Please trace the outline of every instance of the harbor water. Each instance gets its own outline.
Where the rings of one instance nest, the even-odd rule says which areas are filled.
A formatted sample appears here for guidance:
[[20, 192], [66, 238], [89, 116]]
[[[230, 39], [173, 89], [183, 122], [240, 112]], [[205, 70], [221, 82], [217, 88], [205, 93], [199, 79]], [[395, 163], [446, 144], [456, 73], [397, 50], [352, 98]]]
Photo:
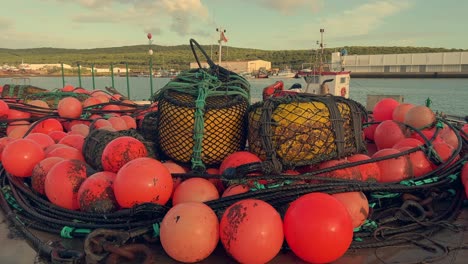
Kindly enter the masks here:
[[[423, 105], [428, 97], [432, 101], [431, 108], [435, 111], [441, 112], [452, 115], [463, 116], [468, 115], [468, 79], [378, 79], [352, 78], [350, 85], [350, 98], [366, 105], [367, 95], [402, 95], [405, 102], [415, 104]], [[114, 77], [114, 85], [117, 90], [125, 95], [130, 95], [131, 100], [147, 100], [151, 96], [150, 77], [129, 77], [129, 89], [127, 89], [127, 79], [124, 77]], [[61, 77], [29, 77], [26, 81], [35, 86], [52, 90], [63, 86]], [[251, 96], [253, 101], [260, 100], [263, 88], [277, 81], [279, 79], [249, 79], [251, 86]], [[94, 83], [95, 89], [102, 89], [112, 86], [112, 81], [110, 77], [96, 77]], [[155, 92], [163, 87], [171, 79], [167, 78], [153, 78], [153, 92]], [[93, 88], [92, 77], [81, 77], [81, 86], [92, 91]], [[79, 83], [78, 77], [66, 77], [65, 82], [76, 87]], [[301, 80], [291, 78], [283, 80], [287, 88], [296, 83], [300, 83]], [[0, 85], [9, 84], [20, 81], [10, 78], [0, 78]]]

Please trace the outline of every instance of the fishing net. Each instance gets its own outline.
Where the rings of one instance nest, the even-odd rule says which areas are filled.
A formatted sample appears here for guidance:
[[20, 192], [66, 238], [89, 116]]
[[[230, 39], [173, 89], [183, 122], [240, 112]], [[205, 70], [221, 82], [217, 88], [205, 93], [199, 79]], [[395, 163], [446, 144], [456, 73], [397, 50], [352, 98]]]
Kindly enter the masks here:
[[309, 94], [290, 95], [276, 97], [254, 104], [249, 111], [248, 117], [249, 123], [248, 136], [249, 150], [257, 155], [269, 165], [272, 172], [279, 173], [284, 169], [293, 168], [298, 166], [311, 165], [324, 161], [339, 158], [366, 151], [362, 135], [362, 123], [366, 114], [364, 107], [355, 101], [330, 95], [320, 96]]
[[26, 96], [33, 94], [46, 92], [48, 90], [46, 89], [45, 89], [29, 85], [22, 85], [6, 84], [3, 86], [3, 90], [1, 96], [4, 98], [8, 97], [13, 98], [23, 98]]
[[115, 139], [119, 137], [126, 136], [134, 137], [140, 141], [144, 144], [148, 152], [148, 156], [155, 157], [155, 153], [151, 142], [147, 142], [136, 130], [126, 130], [114, 132], [102, 129], [93, 129], [86, 138], [83, 145], [83, 155], [86, 161], [90, 166], [99, 171], [103, 170], [101, 157], [104, 150], [108, 143]]
[[206, 57], [210, 65], [210, 69], [197, 69], [184, 72], [171, 81], [156, 94], [153, 99], [158, 102], [158, 111], [153, 118], [157, 121], [154, 130], [156, 134], [156, 144], [163, 154], [173, 160], [183, 163], [191, 163], [193, 169], [203, 171], [206, 165], [220, 164], [225, 157], [234, 152], [241, 150], [245, 147], [247, 123], [246, 116], [250, 98], [250, 84], [242, 77], [233, 72], [227, 70], [214, 64], [195, 41], [191, 39], [190, 43], [195, 56], [194, 44], [198, 46]]
[[81, 102], [83, 102], [88, 98], [91, 96], [89, 95], [81, 93], [68, 92], [55, 91], [51, 92], [42, 92], [38, 93], [30, 94], [24, 97], [25, 102], [27, 103], [34, 100], [41, 100], [46, 102], [50, 108], [57, 108], [57, 106], [60, 100], [67, 97], [73, 97], [77, 99]]

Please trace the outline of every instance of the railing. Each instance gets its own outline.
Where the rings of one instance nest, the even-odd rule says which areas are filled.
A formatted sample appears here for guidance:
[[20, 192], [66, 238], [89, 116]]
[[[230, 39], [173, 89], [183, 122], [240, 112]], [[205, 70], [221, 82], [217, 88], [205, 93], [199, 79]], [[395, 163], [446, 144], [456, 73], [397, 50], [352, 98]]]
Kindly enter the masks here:
[[[152, 96], [154, 90], [153, 83], [153, 71], [152, 58], [150, 57], [149, 65], [150, 91], [150, 92]], [[128, 62], [125, 62], [126, 75], [126, 79], [127, 97], [130, 98], [130, 90], [129, 71]], [[97, 89], [96, 88], [95, 81], [95, 65], [93, 64], [92, 63], [91, 68], [92, 82], [93, 90]], [[112, 88], [115, 88], [114, 75], [114, 66], [111, 62], [110, 67], [110, 71], [112, 84]], [[80, 63], [77, 63], [78, 78], [79, 86], [80, 87], [82, 87], [81, 71], [81, 67]], [[62, 80], [63, 88], [66, 84], [65, 79], [65, 74], [64, 65], [65, 64], [61, 63], [61, 72]], [[30, 78], [25, 78], [28, 79]]]

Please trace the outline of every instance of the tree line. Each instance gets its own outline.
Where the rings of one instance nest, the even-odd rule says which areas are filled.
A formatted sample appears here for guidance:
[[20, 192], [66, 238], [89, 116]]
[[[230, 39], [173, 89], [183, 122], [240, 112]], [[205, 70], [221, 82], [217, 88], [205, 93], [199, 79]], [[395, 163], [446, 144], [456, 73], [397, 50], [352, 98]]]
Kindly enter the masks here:
[[[116, 66], [122, 66], [126, 63], [133, 69], [146, 69], [149, 63], [148, 45], [129, 46], [105, 48], [83, 49], [42, 48], [22, 49], [0, 49], [0, 66], [4, 64], [13, 65], [18, 65], [23, 61], [29, 64], [43, 64], [62, 63], [72, 65], [80, 65], [90, 67], [93, 63], [95, 67], [104, 68], [112, 64]], [[317, 57], [317, 50], [265, 50], [224, 46], [222, 50], [223, 61], [267, 60], [271, 62], [273, 68], [280, 68], [289, 67], [296, 70], [301, 69], [302, 63], [314, 63]], [[166, 46], [152, 45], [153, 55], [153, 69], [169, 69], [184, 70], [189, 69], [190, 62], [195, 62], [195, 58], [189, 45]], [[324, 51], [326, 58], [330, 59], [331, 53], [345, 49], [351, 54], [363, 55], [374, 54], [430, 53], [435, 52], [445, 52], [464, 51], [460, 49], [453, 49], [422, 47], [392, 47], [370, 46], [343, 46], [345, 47], [327, 48]], [[213, 61], [217, 62], [218, 45], [201, 45], [208, 55], [213, 57]], [[201, 52], [197, 51], [197, 55], [201, 61], [205, 61]]]

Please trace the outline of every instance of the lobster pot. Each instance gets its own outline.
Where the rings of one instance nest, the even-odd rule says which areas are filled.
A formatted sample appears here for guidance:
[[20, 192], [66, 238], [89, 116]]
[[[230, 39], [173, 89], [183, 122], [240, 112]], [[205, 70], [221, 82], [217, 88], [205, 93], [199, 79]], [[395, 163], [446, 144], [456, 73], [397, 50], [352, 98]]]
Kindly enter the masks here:
[[[158, 134], [157, 139], [157, 145], [164, 155], [168, 156], [171, 159], [183, 163], [189, 163], [193, 161], [194, 149], [197, 147], [196, 142], [196, 136], [202, 136], [201, 153], [201, 162], [206, 165], [220, 164], [226, 156], [234, 152], [244, 149], [247, 135], [246, 127], [247, 127], [246, 119], [248, 104], [247, 99], [239, 95], [227, 95], [207, 96], [205, 100], [202, 123], [196, 123], [195, 113], [197, 95], [182, 92], [169, 89], [163, 92], [159, 99], [158, 124], [156, 130]], [[196, 135], [195, 131], [200, 131], [201, 128], [202, 135]]]
[[298, 166], [311, 165], [324, 161], [339, 158], [366, 151], [362, 135], [362, 121], [366, 114], [364, 107], [357, 102], [341, 97], [326, 95], [299, 94], [281, 97], [271, 98], [253, 105], [249, 111], [248, 117], [249, 123], [248, 134], [249, 150], [254, 153], [271, 166], [270, 170], [275, 173], [279, 173], [284, 169], [290, 169]]
[[40, 93], [43, 93], [49, 91], [46, 89], [37, 87], [29, 85], [21, 85], [7, 84], [3, 86], [2, 94], [0, 95], [4, 98], [6, 97], [15, 98], [19, 98], [23, 99], [25, 97], [29, 95]]

